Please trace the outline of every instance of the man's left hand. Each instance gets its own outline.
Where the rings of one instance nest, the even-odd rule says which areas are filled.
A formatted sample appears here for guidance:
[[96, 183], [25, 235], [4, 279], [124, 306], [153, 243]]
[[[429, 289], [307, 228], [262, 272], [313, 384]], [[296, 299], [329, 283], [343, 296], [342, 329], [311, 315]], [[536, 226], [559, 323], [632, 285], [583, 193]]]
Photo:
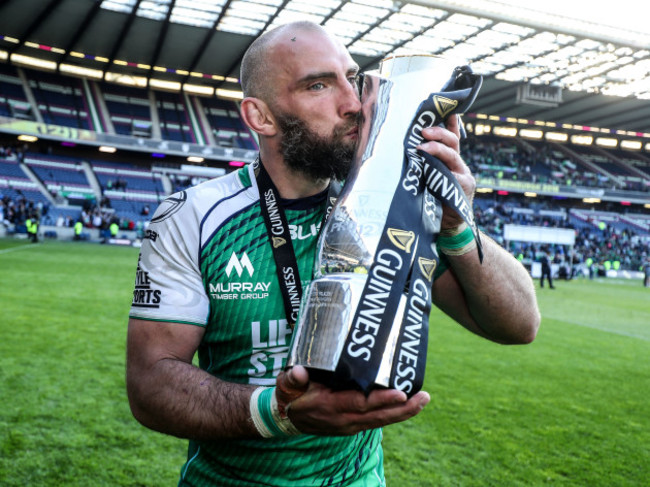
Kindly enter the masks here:
[[[460, 156], [460, 128], [458, 115], [451, 115], [446, 123], [446, 127], [433, 127], [422, 129], [422, 135], [426, 141], [419, 145], [419, 148], [437, 158], [446, 165], [456, 178], [467, 196], [470, 206], [472, 205], [476, 184], [475, 180], [468, 167]], [[463, 219], [451, 208], [444, 206], [441, 230], [454, 228], [463, 223]]]

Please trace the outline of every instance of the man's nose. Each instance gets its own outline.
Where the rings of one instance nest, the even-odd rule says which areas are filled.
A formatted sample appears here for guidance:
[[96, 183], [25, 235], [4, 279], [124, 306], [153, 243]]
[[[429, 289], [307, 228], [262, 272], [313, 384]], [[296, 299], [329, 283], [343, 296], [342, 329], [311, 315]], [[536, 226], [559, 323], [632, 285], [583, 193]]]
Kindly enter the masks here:
[[342, 96], [343, 98], [340, 105], [340, 113], [341, 117], [346, 118], [352, 116], [356, 116], [360, 111], [362, 106], [358, 89], [357, 86], [347, 82], [346, 81]]

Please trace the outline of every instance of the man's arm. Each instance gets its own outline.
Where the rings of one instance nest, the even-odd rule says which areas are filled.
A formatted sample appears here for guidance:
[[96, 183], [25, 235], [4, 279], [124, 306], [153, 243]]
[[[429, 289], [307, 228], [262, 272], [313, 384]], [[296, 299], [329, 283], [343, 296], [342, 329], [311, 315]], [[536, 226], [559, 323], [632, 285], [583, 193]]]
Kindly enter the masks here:
[[[145, 426], [164, 433], [186, 438], [206, 439], [260, 437], [250, 416], [250, 398], [256, 387], [223, 381], [192, 365], [191, 361], [204, 333], [203, 327], [130, 319], [127, 342], [127, 391], [133, 415]], [[278, 401], [284, 408], [291, 401], [289, 416], [296, 427], [303, 433], [326, 435], [350, 435], [366, 429], [379, 427], [408, 419], [422, 410], [429, 400], [428, 394], [422, 391], [408, 400], [403, 392], [395, 390], [375, 390], [367, 397], [359, 391], [333, 391], [319, 384], [310, 382], [306, 369], [296, 367], [278, 376]]]
[[[434, 282], [432, 299], [434, 303], [458, 322], [470, 330], [489, 339], [503, 343], [529, 343], [534, 339], [541, 320], [537, 303], [533, 282], [525, 268], [504, 249], [482, 233], [484, 261], [480, 264], [476, 248], [462, 255], [448, 255], [452, 267]], [[420, 145], [421, 149], [438, 158], [453, 172], [471, 203], [476, 185], [473, 176], [459, 154], [459, 134], [458, 117], [449, 118], [446, 128], [436, 127], [423, 130], [423, 136], [429, 141]], [[462, 224], [464, 220], [450, 208], [444, 207], [441, 229], [452, 229]]]
[[540, 317], [532, 280], [523, 265], [490, 238], [482, 234], [484, 257], [483, 265], [479, 263], [478, 254], [476, 249], [466, 254], [448, 257], [452, 267], [434, 282], [432, 300], [442, 310], [472, 332], [494, 341], [507, 344], [521, 344], [530, 343], [535, 338], [540, 321]]
[[199, 326], [130, 319], [127, 340], [127, 366], [126, 370], [127, 392], [132, 412], [136, 419], [144, 425], [154, 430], [184, 438], [203, 439], [242, 437], [253, 437], [257, 434], [249, 414], [249, 400], [254, 387], [225, 382], [192, 365], [192, 359], [205, 331]]

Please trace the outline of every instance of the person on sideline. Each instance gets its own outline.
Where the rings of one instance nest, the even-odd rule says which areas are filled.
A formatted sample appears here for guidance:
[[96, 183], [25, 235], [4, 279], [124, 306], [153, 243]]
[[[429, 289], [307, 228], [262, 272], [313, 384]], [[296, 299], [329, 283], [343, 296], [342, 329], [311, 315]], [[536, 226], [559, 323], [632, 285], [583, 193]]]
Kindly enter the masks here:
[[[259, 37], [250, 47], [242, 60], [241, 77], [244, 94], [240, 112], [245, 123], [259, 135], [260, 157], [256, 164], [172, 195], [155, 211], [141, 249], [127, 336], [127, 390], [132, 412], [148, 428], [190, 440], [187, 461], [181, 470], [180, 486], [363, 486], [385, 486], [380, 428], [416, 416], [431, 399], [425, 390], [408, 398], [404, 392], [393, 389], [373, 390], [367, 397], [357, 390], [333, 390], [311, 380], [304, 366], [284, 370], [291, 336], [290, 322], [285, 312], [269, 233], [262, 212], [274, 194], [291, 232], [291, 242], [299, 270], [298, 285], [310, 282], [319, 228], [325, 212], [328, 186], [332, 179], [345, 179], [359, 134], [358, 116], [361, 106], [356, 83], [359, 69], [343, 45], [317, 24], [301, 22], [284, 25]], [[480, 265], [476, 249], [446, 258], [448, 266], [435, 280], [432, 290], [433, 302], [467, 329], [488, 339], [505, 344], [525, 344], [534, 340], [540, 320], [533, 283], [524, 267], [506, 251], [484, 235], [484, 263]], [[441, 159], [453, 171], [471, 201], [476, 182], [459, 154], [459, 123], [457, 117], [450, 117], [447, 127], [426, 128], [421, 149]], [[442, 228], [453, 232], [463, 221], [445, 207]], [[268, 176], [276, 192], [260, 194], [259, 183]], [[191, 361], [198, 350], [198, 367]]]
[[551, 267], [550, 262], [548, 251], [542, 249], [542, 254], [540, 258], [541, 267], [540, 286], [542, 289], [544, 286], [544, 282], [547, 278], [550, 289], [554, 289], [555, 288], [553, 284]]

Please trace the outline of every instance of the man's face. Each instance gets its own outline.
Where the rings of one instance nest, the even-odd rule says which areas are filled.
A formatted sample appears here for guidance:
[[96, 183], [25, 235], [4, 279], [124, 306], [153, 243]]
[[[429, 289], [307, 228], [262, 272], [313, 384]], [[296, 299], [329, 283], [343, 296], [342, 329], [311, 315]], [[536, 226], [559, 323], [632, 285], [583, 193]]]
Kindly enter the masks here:
[[286, 163], [291, 169], [318, 179], [333, 177], [344, 178], [348, 172], [358, 137], [358, 118], [361, 108], [356, 82], [358, 67], [345, 48], [336, 40], [322, 32], [298, 30], [282, 38], [270, 52], [273, 70], [268, 77], [273, 86], [273, 97], [269, 105], [277, 122], [280, 150]]
[[332, 178], [339, 180], [345, 179], [351, 167], [357, 141], [347, 136], [357, 125], [357, 118], [351, 119], [334, 127], [332, 133], [328, 136], [321, 135], [310, 129], [307, 123], [298, 117], [285, 114], [281, 114], [276, 116], [281, 133], [281, 150], [285, 162], [290, 169], [303, 174], [314, 180]]

